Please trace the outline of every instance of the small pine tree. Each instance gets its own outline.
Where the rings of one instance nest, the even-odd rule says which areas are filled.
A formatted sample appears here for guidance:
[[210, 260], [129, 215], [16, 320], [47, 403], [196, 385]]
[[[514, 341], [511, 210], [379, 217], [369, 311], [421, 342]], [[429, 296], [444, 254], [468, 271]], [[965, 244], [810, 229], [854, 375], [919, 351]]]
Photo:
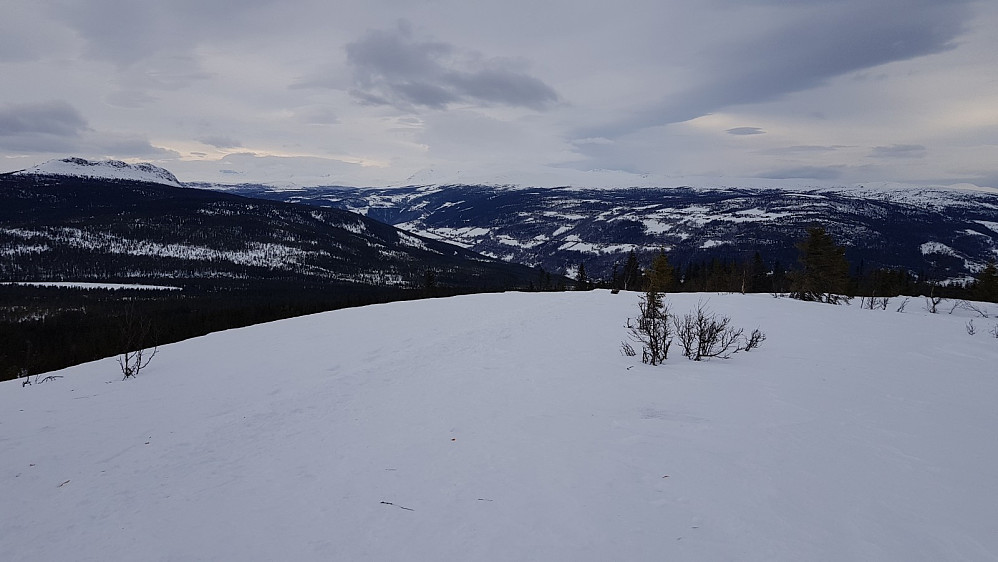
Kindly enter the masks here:
[[616, 293], [621, 289], [622, 281], [620, 277], [619, 271], [619, 265], [615, 262], [612, 269], [610, 285], [613, 292]]
[[422, 285], [424, 295], [430, 297], [435, 296], [437, 287], [436, 272], [432, 269], [429, 268], [424, 271]]
[[842, 296], [848, 289], [850, 279], [849, 274], [850, 266], [845, 257], [845, 248], [834, 243], [833, 238], [820, 227], [809, 228], [808, 237], [797, 244], [801, 269], [793, 273], [791, 283], [791, 297], [803, 300], [837, 304], [841, 301], [848, 302], [848, 298]]
[[631, 250], [628, 255], [623, 274], [623, 290], [636, 290], [639, 286], [641, 275], [641, 271], [635, 251]]
[[976, 300], [988, 302], [998, 302], [998, 268], [994, 262], [991, 262], [979, 273], [972, 286], [971, 291], [972, 296]]
[[663, 248], [652, 262], [651, 266], [647, 273], [648, 290], [660, 293], [666, 292], [672, 289], [674, 281], [674, 270], [669, 261], [666, 253]]
[[[642, 362], [654, 366], [663, 363], [667, 358], [672, 341], [672, 335], [670, 325], [670, 314], [662, 293], [650, 290], [642, 296], [639, 304], [640, 314], [637, 319], [628, 319], [627, 326], [630, 339], [642, 347]], [[625, 352], [631, 347], [624, 341], [623, 346]]]
[[585, 267], [584, 263], [580, 263], [578, 269], [576, 280], [576, 290], [585, 291], [590, 289], [590, 284], [588, 276]]
[[770, 285], [768, 278], [768, 272], [760, 253], [757, 250], [747, 268], [747, 282], [744, 292], [755, 293], [764, 293], [769, 291]]

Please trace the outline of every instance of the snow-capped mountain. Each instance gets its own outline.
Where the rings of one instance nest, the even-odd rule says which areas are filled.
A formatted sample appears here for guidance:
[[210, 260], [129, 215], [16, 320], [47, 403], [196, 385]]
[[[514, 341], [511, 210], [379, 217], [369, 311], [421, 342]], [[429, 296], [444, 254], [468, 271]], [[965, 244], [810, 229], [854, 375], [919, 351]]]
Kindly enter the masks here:
[[455, 243], [479, 253], [560, 272], [569, 272], [581, 262], [591, 274], [605, 276], [633, 250], [647, 257], [664, 247], [677, 265], [716, 259], [745, 261], [758, 251], [771, 267], [777, 260], [787, 267], [796, 261], [795, 245], [812, 225], [823, 225], [846, 249], [853, 266], [901, 268], [939, 280], [967, 278], [998, 256], [998, 191], [937, 188], [908, 188], [886, 185], [846, 188], [806, 187], [629, 188], [607, 189], [502, 187], [473, 185], [419, 186], [380, 188], [314, 187], [293, 190], [260, 185], [225, 186], [230, 193], [351, 210], [418, 234]]
[[114, 180], [122, 180], [160, 184], [181, 187], [181, 183], [170, 171], [148, 163], [131, 164], [117, 160], [89, 160], [81, 158], [71, 157], [69, 158], [51, 160], [28, 169], [13, 173], [17, 175], [52, 176], [64, 176], [95, 179]]

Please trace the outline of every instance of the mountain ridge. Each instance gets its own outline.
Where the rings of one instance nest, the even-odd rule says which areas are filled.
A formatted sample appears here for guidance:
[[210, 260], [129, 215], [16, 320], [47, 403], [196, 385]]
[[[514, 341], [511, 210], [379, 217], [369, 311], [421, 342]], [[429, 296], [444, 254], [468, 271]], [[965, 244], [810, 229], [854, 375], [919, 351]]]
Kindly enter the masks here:
[[13, 172], [12, 175], [39, 176], [59, 176], [76, 177], [103, 180], [119, 180], [155, 183], [179, 187], [183, 185], [172, 172], [149, 163], [130, 164], [123, 161], [110, 159], [98, 160], [92, 160], [76, 157], [69, 157], [60, 159], [54, 159], [24, 170]]
[[419, 287], [427, 271], [433, 271], [441, 286], [505, 287], [526, 285], [534, 272], [528, 268], [499, 261], [453, 245], [415, 235], [348, 211], [248, 198], [238, 195], [141, 181], [33, 173], [0, 175], [0, 253], [8, 257], [0, 266], [0, 277], [8, 281], [38, 281], [53, 280], [130, 282], [169, 279], [280, 279], [382, 286]]
[[[661, 248], [669, 252], [674, 265], [716, 259], [746, 261], [758, 250], [772, 268], [777, 260], [785, 267], [796, 261], [795, 243], [804, 237], [811, 226], [823, 226], [843, 244], [855, 266], [900, 268], [930, 276], [939, 281], [966, 279], [998, 256], [998, 192], [941, 188], [886, 189], [863, 187], [828, 189], [695, 188], [691, 187], [610, 189], [505, 187], [461, 185], [382, 188], [316, 187], [297, 190], [276, 190], [264, 185], [243, 184], [224, 188], [229, 193], [350, 210], [422, 235], [452, 242], [486, 255], [569, 274], [581, 262], [591, 275], [607, 277], [632, 249], [647, 260]], [[190, 184], [211, 190], [211, 184]]]

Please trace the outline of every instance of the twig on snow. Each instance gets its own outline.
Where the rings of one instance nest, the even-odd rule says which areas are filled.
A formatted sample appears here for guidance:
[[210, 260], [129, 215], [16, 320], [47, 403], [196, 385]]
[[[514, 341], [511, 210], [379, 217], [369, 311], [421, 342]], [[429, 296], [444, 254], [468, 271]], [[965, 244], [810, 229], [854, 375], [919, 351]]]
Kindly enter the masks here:
[[414, 509], [395, 504], [391, 502], [382, 501], [379, 503], [383, 504], [397, 507], [401, 509], [410, 511], [414, 511]]

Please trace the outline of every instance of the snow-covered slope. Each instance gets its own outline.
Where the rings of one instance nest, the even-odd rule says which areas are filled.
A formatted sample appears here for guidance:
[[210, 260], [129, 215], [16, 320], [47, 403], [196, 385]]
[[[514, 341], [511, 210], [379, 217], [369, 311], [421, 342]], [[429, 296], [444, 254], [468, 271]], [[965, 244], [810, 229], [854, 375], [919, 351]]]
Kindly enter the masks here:
[[[15, 380], [0, 386], [0, 560], [623, 560], [896, 561], [997, 560], [998, 428], [998, 340], [986, 333], [998, 320], [976, 318], [977, 335], [967, 335], [967, 315], [929, 315], [914, 301], [901, 313], [805, 303], [762, 295], [712, 295], [708, 304], [746, 328], [760, 327], [770, 336], [760, 350], [700, 364], [673, 355], [663, 367], [648, 367], [618, 353], [625, 318], [636, 311], [636, 294], [587, 293], [478, 295], [349, 309], [224, 332], [164, 347], [137, 380], [122, 382], [113, 358], [69, 369], [57, 380], [23, 389]], [[691, 308], [702, 295], [670, 295], [675, 312]]]
[[[583, 262], [589, 274], [609, 279], [614, 266], [622, 266], [630, 250], [635, 250], [645, 265], [664, 247], [679, 268], [692, 263], [708, 264], [714, 259], [744, 261], [758, 251], [769, 268], [797, 262], [796, 243], [807, 235], [807, 228], [819, 223], [843, 245], [853, 265], [865, 264], [866, 271], [884, 267], [924, 273], [938, 280], [965, 280], [998, 256], [998, 192], [882, 186], [827, 189], [725, 188], [647, 187], [636, 189], [516, 188], [464, 185], [358, 189], [339, 187], [316, 187], [296, 191], [276, 190], [268, 186], [248, 185], [227, 188], [233, 194], [347, 209], [426, 237], [448, 241], [490, 256], [560, 272], [571, 272]], [[939, 248], [938, 243], [950, 249], [944, 252], [926, 251]]]
[[21, 175], [48, 175], [136, 181], [155, 183], [180, 187], [181, 183], [170, 171], [147, 163], [131, 164], [116, 160], [91, 160], [72, 157], [61, 159], [51, 160], [37, 166], [15, 173]]

